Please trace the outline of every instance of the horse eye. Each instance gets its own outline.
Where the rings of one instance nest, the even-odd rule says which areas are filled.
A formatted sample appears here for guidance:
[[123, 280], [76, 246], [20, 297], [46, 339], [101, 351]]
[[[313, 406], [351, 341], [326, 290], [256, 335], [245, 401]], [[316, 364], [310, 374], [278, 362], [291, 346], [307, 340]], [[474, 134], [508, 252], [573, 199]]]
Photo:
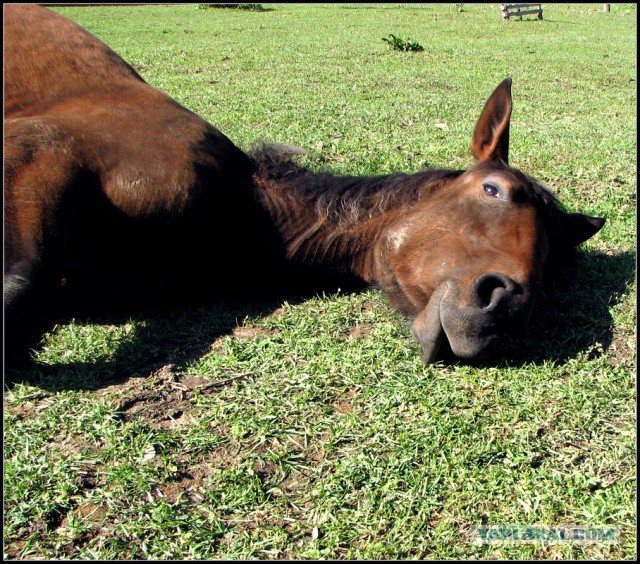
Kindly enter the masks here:
[[503, 198], [502, 194], [499, 188], [492, 184], [485, 183], [484, 185], [483, 183], [483, 189], [485, 193], [489, 196], [499, 198]]

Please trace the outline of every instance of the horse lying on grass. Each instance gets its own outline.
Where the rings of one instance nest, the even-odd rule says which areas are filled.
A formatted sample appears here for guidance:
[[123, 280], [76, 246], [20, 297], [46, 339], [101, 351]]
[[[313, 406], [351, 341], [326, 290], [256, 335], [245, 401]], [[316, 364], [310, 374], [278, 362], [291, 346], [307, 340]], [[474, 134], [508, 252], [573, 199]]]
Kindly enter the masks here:
[[288, 281], [360, 280], [383, 288], [394, 305], [413, 319], [412, 332], [422, 347], [422, 361], [433, 362], [443, 342], [461, 359], [477, 359], [492, 353], [504, 337], [525, 328], [543, 279], [558, 274], [569, 251], [599, 231], [605, 220], [565, 211], [547, 188], [508, 164], [512, 80], [506, 78], [487, 99], [472, 136], [471, 149], [475, 162], [468, 170], [439, 170], [371, 177], [340, 176], [309, 171], [270, 146], [246, 155], [214, 127], [145, 82], [126, 62], [90, 33], [55, 12], [33, 5], [5, 6], [5, 334], [7, 350], [24, 345], [42, 332], [43, 323], [55, 315], [55, 304], [69, 296], [80, 303], [105, 305], [173, 303], [184, 297], [242, 294], [249, 298], [257, 289], [276, 288]]

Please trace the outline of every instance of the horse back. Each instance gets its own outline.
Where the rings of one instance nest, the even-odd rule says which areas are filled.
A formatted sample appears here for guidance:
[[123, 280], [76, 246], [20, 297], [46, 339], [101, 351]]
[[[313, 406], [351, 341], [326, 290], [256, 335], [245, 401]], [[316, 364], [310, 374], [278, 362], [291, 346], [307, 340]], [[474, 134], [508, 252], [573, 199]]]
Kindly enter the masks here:
[[[130, 215], [176, 214], [193, 203], [207, 182], [209, 190], [225, 191], [231, 184], [244, 183], [248, 175], [248, 158], [228, 138], [207, 122], [148, 84], [118, 55], [93, 35], [66, 18], [40, 6], [30, 5], [7, 5], [5, 10], [5, 128], [9, 133], [5, 138], [5, 145], [15, 157], [4, 163], [12, 170], [42, 159], [54, 160], [62, 167], [87, 172], [97, 179], [102, 191], [117, 208]], [[56, 185], [48, 190], [64, 190], [65, 186]], [[14, 190], [11, 180], [6, 190]], [[43, 181], [40, 190], [47, 189]]]
[[17, 115], [36, 115], [55, 102], [84, 95], [93, 91], [104, 92], [143, 82], [137, 72], [100, 40], [70, 20], [37, 5], [6, 5], [4, 9], [5, 81], [5, 118]]

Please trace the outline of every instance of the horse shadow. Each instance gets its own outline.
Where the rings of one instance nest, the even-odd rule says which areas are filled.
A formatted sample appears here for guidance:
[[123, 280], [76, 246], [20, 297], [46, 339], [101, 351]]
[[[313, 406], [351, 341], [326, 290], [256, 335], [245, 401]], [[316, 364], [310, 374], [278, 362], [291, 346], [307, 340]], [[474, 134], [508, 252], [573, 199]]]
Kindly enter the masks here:
[[[217, 340], [231, 334], [246, 319], [256, 319], [270, 315], [286, 302], [292, 305], [300, 304], [319, 292], [317, 287], [306, 292], [300, 291], [243, 300], [213, 301], [209, 304], [137, 315], [105, 314], [87, 318], [86, 323], [119, 326], [133, 320], [131, 333], [120, 337], [114, 353], [84, 361], [65, 362], [63, 358], [54, 364], [46, 364], [30, 359], [11, 366], [5, 365], [5, 384], [26, 383], [52, 391], [71, 389], [93, 390], [124, 382], [133, 377], [143, 378], [168, 365], [180, 369], [206, 355]], [[613, 344], [615, 328], [610, 308], [621, 301], [635, 279], [636, 263], [635, 253], [625, 252], [620, 254], [582, 253], [569, 265], [564, 277], [543, 291], [526, 334], [508, 343], [500, 355], [482, 362], [468, 363], [477, 366], [515, 366], [553, 361], [561, 363], [582, 353], [602, 354]], [[360, 292], [362, 285], [341, 286], [342, 294]], [[446, 363], [461, 363], [445, 354], [440, 360]]]
[[[201, 358], [209, 352], [218, 340], [234, 333], [247, 319], [254, 320], [271, 315], [285, 304], [297, 305], [323, 292], [329, 295], [339, 291], [342, 295], [360, 291], [365, 285], [351, 280], [327, 283], [291, 284], [282, 280], [279, 291], [269, 288], [253, 295], [248, 299], [234, 293], [221, 297], [203, 298], [201, 294], [181, 300], [176, 305], [139, 308], [124, 307], [119, 310], [104, 311], [102, 307], [67, 306], [69, 311], [47, 326], [44, 338], [29, 351], [4, 360], [5, 385], [25, 384], [34, 385], [52, 392], [66, 390], [94, 390], [123, 383], [132, 378], [145, 378], [157, 371], [169, 366], [176, 371], [185, 370], [188, 364]], [[46, 346], [47, 340], [56, 337], [56, 325], [65, 325], [71, 323], [78, 336], [77, 343], [69, 342], [74, 348], [73, 357], [82, 358], [82, 343], [91, 338], [91, 326], [96, 325], [116, 328], [115, 334], [104, 337], [114, 344], [105, 354], [96, 358], [95, 352], [86, 360], [66, 361], [63, 352], [58, 358], [44, 362], [37, 360], [38, 347]]]
[[529, 364], [539, 364], [551, 361], [563, 363], [584, 353], [591, 358], [604, 354], [612, 345], [616, 336], [616, 330], [611, 311], [627, 294], [636, 277], [636, 257], [634, 252], [611, 254], [595, 252], [584, 252], [576, 256], [575, 260], [569, 263], [563, 276], [544, 289], [536, 305], [529, 327], [523, 335], [507, 344], [499, 364], [514, 366]]

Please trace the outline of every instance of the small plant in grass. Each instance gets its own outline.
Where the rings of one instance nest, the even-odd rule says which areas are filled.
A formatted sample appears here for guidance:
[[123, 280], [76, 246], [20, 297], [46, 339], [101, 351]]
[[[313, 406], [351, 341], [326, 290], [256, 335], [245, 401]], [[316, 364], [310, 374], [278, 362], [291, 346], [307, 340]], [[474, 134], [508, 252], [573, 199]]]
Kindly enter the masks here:
[[382, 38], [382, 40], [388, 43], [394, 50], [405, 51], [412, 51], [414, 52], [423, 51], [424, 47], [417, 42], [409, 39], [405, 40], [392, 34], [391, 34], [386, 38]]

